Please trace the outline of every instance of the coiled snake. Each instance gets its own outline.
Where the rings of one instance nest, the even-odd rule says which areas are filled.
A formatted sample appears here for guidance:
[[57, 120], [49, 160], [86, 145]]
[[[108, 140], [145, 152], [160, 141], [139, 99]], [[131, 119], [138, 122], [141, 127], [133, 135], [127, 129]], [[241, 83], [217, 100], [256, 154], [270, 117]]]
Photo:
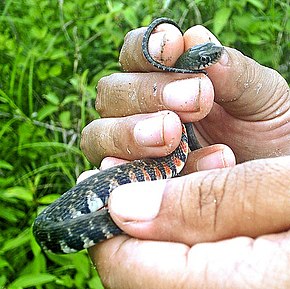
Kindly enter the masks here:
[[[65, 193], [57, 200], [46, 208], [36, 219], [33, 225], [33, 232], [36, 239], [42, 249], [57, 253], [72, 253], [83, 249], [88, 248], [101, 241], [122, 233], [112, 220], [108, 212], [107, 206], [109, 195], [116, 187], [126, 183], [148, 181], [176, 177], [182, 169], [186, 161], [188, 152], [188, 139], [184, 125], [181, 141], [179, 147], [171, 154], [165, 157], [153, 159], [138, 160], [107, 169], [96, 174], [81, 182]], [[170, 19], [164, 18], [158, 18], [152, 22], [143, 35], [142, 50], [145, 57], [152, 65], [164, 71], [179, 73], [206, 73], [202, 69], [218, 61], [223, 51], [223, 47], [210, 42], [192, 47], [179, 57], [174, 67], [167, 67], [156, 61], [150, 55], [148, 49], [148, 42], [151, 34], [159, 24], [166, 23], [172, 24], [182, 32], [176, 23]], [[186, 125], [186, 128], [191, 129], [189, 133], [190, 145], [191, 150], [200, 147], [192, 131], [192, 126]]]

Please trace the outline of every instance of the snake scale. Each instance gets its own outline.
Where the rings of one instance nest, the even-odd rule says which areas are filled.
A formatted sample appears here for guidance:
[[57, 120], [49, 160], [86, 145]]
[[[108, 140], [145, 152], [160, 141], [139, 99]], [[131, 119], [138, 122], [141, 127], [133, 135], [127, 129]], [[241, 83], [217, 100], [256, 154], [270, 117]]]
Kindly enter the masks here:
[[[193, 133], [192, 125], [183, 126], [183, 130], [180, 144], [174, 152], [168, 156], [154, 159], [149, 159], [137, 160], [101, 171], [81, 182], [64, 194], [40, 213], [35, 220], [33, 226], [33, 233], [38, 243], [43, 250], [50, 251], [54, 253], [71, 253], [90, 247], [99, 242], [123, 233], [114, 223], [109, 214], [107, 206], [109, 195], [116, 187], [126, 183], [148, 181], [176, 177], [182, 169], [186, 161], [188, 152], [188, 139], [186, 129], [191, 130], [188, 132], [191, 145], [190, 148], [192, 150], [200, 147]], [[223, 47], [210, 42], [195, 46], [186, 51], [177, 61], [174, 67], [168, 67], [158, 62], [151, 57], [148, 48], [149, 37], [154, 31], [157, 26], [163, 23], [172, 24], [182, 32], [178, 25], [173, 20], [166, 18], [158, 18], [151, 23], [144, 34], [142, 44], [142, 50], [145, 58], [154, 66], [166, 72], [185, 73], [205, 73], [204, 68], [218, 61], [223, 51]]]

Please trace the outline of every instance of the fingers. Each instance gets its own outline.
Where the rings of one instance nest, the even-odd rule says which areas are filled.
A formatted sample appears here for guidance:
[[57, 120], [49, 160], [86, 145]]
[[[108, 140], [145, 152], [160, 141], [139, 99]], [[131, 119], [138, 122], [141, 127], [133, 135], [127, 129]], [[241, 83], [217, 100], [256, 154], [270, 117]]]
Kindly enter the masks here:
[[[165, 109], [175, 111], [180, 117], [182, 122], [194, 122], [203, 120], [196, 124], [198, 139], [204, 145], [219, 143], [224, 143], [234, 149], [238, 162], [241, 162], [255, 158], [263, 158], [289, 154], [290, 119], [290, 102], [288, 86], [278, 74], [267, 68], [261, 66], [234, 50], [228, 49], [220, 62], [209, 68], [209, 74], [215, 86], [215, 97], [212, 83], [207, 77], [194, 75], [184, 75], [165, 73], [155, 73], [115, 74], [102, 79], [99, 83], [96, 107], [103, 117], [119, 117], [132, 114], [154, 112]], [[106, 141], [102, 132], [103, 137], [92, 137], [96, 142], [87, 141], [85, 136], [82, 142], [82, 146], [89, 159], [97, 163], [111, 151], [115, 152], [111, 156], [129, 159], [145, 156], [158, 156], [159, 150], [155, 154], [139, 147], [139, 155], [127, 153], [127, 148], [131, 146], [136, 147], [129, 137], [127, 143], [122, 141], [124, 152], [120, 153], [120, 146], [115, 147], [116, 141]], [[142, 39], [144, 28], [133, 32], [129, 38], [125, 40], [122, 64], [129, 70], [136, 70], [132, 59], [138, 52], [133, 53], [132, 48], [139, 50], [138, 63], [144, 64], [145, 59], [141, 57], [141, 45], [135, 45], [134, 39]], [[201, 26], [196, 26], [186, 32], [183, 39], [186, 48], [204, 41], [217, 41], [211, 33]], [[150, 47], [158, 51], [158, 47], [167, 47], [160, 40], [164, 38], [164, 32], [158, 32], [150, 37]], [[173, 31], [167, 43], [172, 43], [172, 51], [179, 51], [178, 46], [180, 34]], [[162, 59], [175, 59], [176, 55], [166, 57], [168, 51], [164, 51]], [[164, 28], [168, 36], [167, 30], [175, 27], [168, 25]], [[87, 131], [94, 132], [91, 125]], [[214, 97], [219, 104], [213, 104]], [[113, 145], [109, 148], [104, 149], [108, 144]], [[163, 35], [155, 40], [154, 36]], [[124, 121], [120, 127], [125, 126]], [[105, 126], [104, 131], [109, 132]], [[272, 79], [273, 83], [266, 79]], [[112, 133], [108, 135], [112, 139]], [[102, 126], [101, 121], [97, 124]], [[270, 82], [272, 88], [268, 87]], [[276, 93], [273, 97], [272, 92]], [[158, 53], [154, 54], [158, 57]]]
[[120, 118], [98, 119], [89, 124], [82, 132], [81, 147], [89, 161], [94, 164], [98, 164], [105, 156], [111, 156], [119, 158], [123, 158], [129, 160], [151, 157], [164, 156], [172, 152], [180, 143], [182, 129], [180, 119], [175, 113], [168, 111], [162, 111], [152, 114], [140, 115], [136, 115], [124, 118]]
[[[151, 35], [149, 39], [149, 52], [151, 56], [159, 62], [167, 66], [171, 66], [175, 63], [177, 59], [184, 51], [184, 42], [181, 33], [177, 28], [172, 25], [168, 24], [159, 24], [156, 28]], [[144, 33], [147, 28], [141, 28], [130, 31], [125, 37], [123, 46], [120, 53], [119, 61], [124, 71], [138, 72], [139, 71], [160, 71], [148, 63], [143, 54], [142, 49], [142, 41]]]
[[290, 225], [290, 189], [290, 165], [290, 157], [281, 157], [254, 161], [238, 165], [232, 168], [200, 172], [180, 178], [162, 181], [143, 183], [135, 183], [118, 187], [113, 191], [109, 202], [111, 215], [117, 225], [129, 235], [142, 239], [147, 239], [180, 242], [190, 245], [201, 242], [215, 241], [241, 235], [255, 237], [264, 234], [279, 232], [289, 229]]
[[[190, 173], [200, 171], [213, 169], [220, 168], [233, 167], [236, 163], [235, 156], [231, 149], [224, 145], [219, 144], [215, 145], [209, 146], [189, 153], [187, 161], [184, 168], [181, 173], [181, 175], [186, 175]], [[102, 160], [100, 168], [102, 170], [121, 164], [127, 162], [126, 160], [113, 157], [107, 157]]]
[[[154, 112], [166, 109], [177, 112], [183, 122], [191, 122], [199, 120], [205, 117], [211, 109], [213, 102], [213, 87], [209, 79], [202, 74], [183, 74], [163, 73], [148, 63], [143, 55], [141, 43], [145, 29], [141, 28], [131, 31], [126, 35], [123, 47], [120, 54], [120, 62], [124, 70], [132, 72], [141, 71], [159, 71], [159, 73], [132, 73], [114, 74], [108, 77], [101, 79], [98, 84], [98, 93], [96, 103], [96, 108], [102, 117], [118, 117], [130, 114]], [[149, 38], [149, 50], [151, 55], [158, 61], [168, 66], [172, 66], [180, 55], [184, 52], [184, 40], [179, 30], [171, 24], [160, 24]]]
[[124, 73], [120, 74], [115, 74], [102, 78], [98, 84], [98, 93], [96, 101], [96, 108], [102, 117], [119, 117], [133, 114], [154, 112], [166, 109], [177, 112], [183, 122], [190, 122], [199, 120], [205, 117], [212, 108], [214, 96], [214, 91], [211, 81], [203, 75], [198, 77], [190, 78], [184, 74], [162, 73]]
[[[82, 131], [81, 148], [90, 162], [97, 165], [102, 161], [101, 168], [104, 169], [122, 163], [124, 159], [129, 160], [152, 157], [158, 157], [167, 155], [172, 152], [180, 143], [181, 131], [181, 123], [179, 118], [176, 114], [169, 111], [162, 111], [157, 113], [131, 116], [124, 118], [117, 118], [99, 119], [92, 122]], [[213, 145], [191, 153], [189, 156], [184, 173], [187, 174], [196, 171], [233, 166], [235, 163], [235, 157], [232, 151], [227, 146], [221, 145]]]
[[212, 243], [205, 243], [196, 245], [191, 248], [179, 243], [141, 241], [123, 236], [111, 239], [98, 245], [90, 250], [91, 257], [100, 275], [105, 288], [132, 289], [144, 288], [149, 289], [158, 288], [162, 289], [181, 288], [222, 288], [226, 289], [235, 288], [288, 288], [289, 282], [290, 250], [290, 234], [288, 232], [275, 235], [263, 236], [255, 240], [243, 237]]
[[221, 144], [216, 144], [218, 145], [213, 145], [199, 149], [189, 153], [187, 161], [184, 168], [181, 173], [182, 175], [186, 175], [194, 172], [213, 169], [222, 168], [233, 167], [236, 163], [235, 156], [233, 152], [230, 148], [226, 146]]

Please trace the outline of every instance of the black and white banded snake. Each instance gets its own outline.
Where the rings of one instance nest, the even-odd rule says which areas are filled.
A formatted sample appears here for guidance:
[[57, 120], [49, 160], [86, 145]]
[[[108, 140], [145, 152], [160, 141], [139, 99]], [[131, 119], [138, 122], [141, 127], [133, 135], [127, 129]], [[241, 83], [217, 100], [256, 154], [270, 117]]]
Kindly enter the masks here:
[[[42, 249], [57, 253], [71, 253], [90, 247], [99, 242], [123, 233], [115, 224], [110, 217], [107, 206], [109, 196], [113, 189], [123, 184], [134, 182], [148, 181], [160, 179], [171, 178], [177, 176], [182, 169], [186, 161], [188, 152], [188, 139], [186, 131], [188, 132], [190, 141], [189, 146], [191, 150], [196, 149], [200, 147], [193, 133], [192, 125], [184, 125], [180, 144], [176, 150], [171, 154], [165, 157], [153, 159], [138, 160], [107, 169], [96, 174], [84, 180], [65, 193], [58, 199], [41, 212], [33, 224], [33, 233], [38, 243]], [[154, 60], [149, 53], [148, 48], [149, 37], [158, 25], [165, 23], [172, 24], [182, 32], [178, 25], [172, 19], [162, 18], [158, 18], [151, 23], [144, 34], [142, 44], [142, 50], [145, 57], [152, 65], [166, 72], [183, 73], [205, 73], [204, 68], [218, 61], [220, 58], [224, 48], [211, 42], [209, 42], [192, 47], [179, 57], [174, 67], [168, 67]]]

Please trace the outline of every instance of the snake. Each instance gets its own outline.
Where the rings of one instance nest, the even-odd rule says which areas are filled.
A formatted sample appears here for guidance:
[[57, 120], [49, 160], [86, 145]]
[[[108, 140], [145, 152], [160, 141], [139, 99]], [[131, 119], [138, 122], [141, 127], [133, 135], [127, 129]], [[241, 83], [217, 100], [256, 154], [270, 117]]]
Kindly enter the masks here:
[[[164, 157], [148, 159], [136, 160], [100, 171], [77, 184], [66, 192], [59, 198], [44, 209], [36, 218], [32, 226], [34, 236], [42, 250], [60, 254], [77, 252], [81, 250], [86, 249], [100, 242], [124, 233], [114, 222], [111, 217], [108, 208], [108, 200], [111, 193], [115, 188], [124, 184], [135, 182], [151, 181], [178, 177], [186, 162], [189, 150], [197, 149], [201, 147], [196, 138], [191, 125], [187, 124], [183, 124], [180, 144], [172, 153]], [[142, 51], [146, 60], [155, 67], [164, 72], [183, 73], [206, 73], [203, 69], [217, 62], [223, 53], [224, 47], [210, 42], [194, 46], [190, 48], [180, 56], [173, 67], [166, 66], [152, 58], [149, 52], [148, 44], [150, 36], [155, 30], [157, 26], [164, 23], [171, 24], [176, 27], [183, 34], [181, 29], [176, 22], [168, 18], [161, 17], [153, 20], [144, 33], [142, 41]]]

